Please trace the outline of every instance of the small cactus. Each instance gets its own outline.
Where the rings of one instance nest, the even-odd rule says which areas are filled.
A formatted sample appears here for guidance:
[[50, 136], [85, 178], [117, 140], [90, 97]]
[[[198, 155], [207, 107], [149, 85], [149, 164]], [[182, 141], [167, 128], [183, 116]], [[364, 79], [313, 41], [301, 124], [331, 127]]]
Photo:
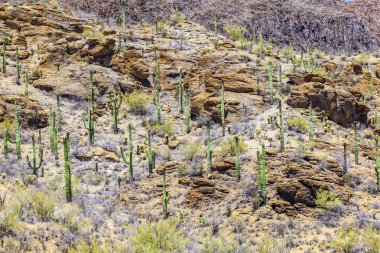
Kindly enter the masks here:
[[257, 167], [258, 173], [257, 177], [258, 183], [258, 191], [259, 195], [263, 201], [265, 203], [266, 203], [267, 197], [266, 191], [267, 175], [266, 158], [265, 151], [265, 147], [263, 143], [262, 146], [262, 150], [261, 155], [259, 150], [257, 150]]
[[72, 194], [71, 177], [70, 158], [70, 143], [69, 132], [68, 134], [67, 132], [66, 137], [64, 137], [64, 156], [65, 182], [65, 193], [67, 202], [72, 202]]
[[[20, 114], [19, 107], [17, 107], [16, 116], [16, 130], [14, 143], [16, 144], [16, 150], [17, 158], [20, 159], [21, 159], [21, 127]], [[12, 142], [14, 141], [9, 140]]]
[[4, 128], [3, 133], [3, 153], [5, 158], [8, 158], [8, 154], [9, 150], [8, 149], [9, 135], [8, 128]]
[[152, 148], [151, 141], [152, 135], [149, 130], [148, 133], [148, 147], [147, 152], [148, 162], [148, 166], [149, 174], [153, 174], [152, 173], [155, 167], [155, 157], [156, 155], [154, 149]]
[[24, 96], [27, 97], [28, 97], [29, 92], [28, 89], [29, 79], [27, 71], [25, 74], [24, 89]]
[[57, 113], [57, 127], [58, 131], [61, 131], [62, 129], [62, 118], [60, 106], [60, 99], [59, 95], [56, 95], [56, 105], [57, 109], [56, 107]]
[[112, 114], [114, 123], [113, 127], [114, 129], [114, 133], [117, 134], [119, 130], [118, 127], [118, 119], [120, 111], [120, 108], [123, 100], [122, 96], [120, 92], [116, 91], [116, 88], [114, 88], [114, 89], [111, 100], [112, 104]]
[[[35, 137], [33, 133], [32, 140], [32, 160], [29, 159], [29, 154], [27, 157], [27, 161], [29, 168], [33, 170], [33, 175], [38, 176], [38, 169], [40, 169], [42, 165], [43, 161], [43, 150], [41, 134], [41, 129], [39, 132], [38, 142], [39, 148], [39, 157], [37, 162], [36, 149]], [[44, 176], [44, 172], [42, 172], [42, 177]]]
[[161, 123], [161, 114], [162, 106], [160, 100], [160, 91], [157, 91], [157, 92], [154, 99], [154, 104], [156, 105], [157, 121], [161, 126], [162, 121]]
[[218, 18], [216, 14], [214, 17], [214, 35], [217, 36], [218, 32]]
[[164, 218], [167, 218], [169, 214], [168, 209], [168, 204], [171, 198], [171, 196], [168, 192], [166, 188], [166, 170], [164, 170], [163, 173], [163, 195], [162, 193], [163, 210]]

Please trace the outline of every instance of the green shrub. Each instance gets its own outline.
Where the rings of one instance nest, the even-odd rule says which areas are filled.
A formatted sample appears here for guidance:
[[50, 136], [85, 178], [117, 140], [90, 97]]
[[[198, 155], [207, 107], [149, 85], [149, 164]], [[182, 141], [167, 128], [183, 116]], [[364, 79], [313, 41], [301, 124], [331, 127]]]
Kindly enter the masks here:
[[75, 248], [69, 248], [68, 253], [121, 253], [126, 252], [125, 247], [125, 245], [121, 244], [116, 244], [114, 245], [105, 243], [101, 243], [97, 240], [94, 238], [89, 242], [82, 240], [78, 242]]
[[263, 239], [261, 239], [261, 241], [258, 246], [258, 253], [276, 253], [289, 252], [289, 248], [288, 250], [286, 244], [285, 240], [278, 239], [274, 237], [268, 236], [270, 235], [265, 235]]
[[52, 196], [50, 196], [43, 191], [42, 190], [38, 190], [31, 193], [30, 200], [29, 200], [31, 205], [38, 216], [44, 221], [49, 220], [52, 216], [53, 215], [56, 202], [56, 198]]
[[148, 125], [148, 129], [152, 129], [151, 130], [153, 134], [161, 136], [161, 137], [166, 136], [172, 136], [174, 133], [174, 123], [173, 119], [168, 119], [164, 121], [163, 120], [161, 125], [157, 122], [156, 124], [152, 125]]
[[6, 234], [10, 232], [15, 231], [20, 227], [19, 217], [19, 213], [18, 210], [16, 210], [10, 207], [9, 207], [2, 209], [0, 212], [0, 236], [6, 235]]
[[353, 252], [353, 249], [356, 242], [358, 242], [358, 233], [357, 229], [350, 227], [346, 228], [343, 228], [339, 230], [337, 236], [332, 240], [330, 244], [331, 246], [332, 247], [345, 253], [349, 253]]
[[[233, 137], [230, 137], [225, 141], [219, 144], [219, 149], [220, 147], [219, 153], [220, 151], [220, 156], [225, 157], [230, 154], [231, 155], [235, 155], [236, 146], [235, 141]], [[239, 142], [238, 144], [240, 149], [240, 153], [243, 153], [247, 152], [248, 148], [248, 146], [246, 142], [243, 139], [239, 138]], [[257, 132], [256, 134], [258, 135]]]
[[181, 15], [178, 11], [178, 7], [175, 12], [170, 15], [170, 17], [171, 25], [175, 26], [179, 24], [182, 20], [186, 19], [186, 16], [185, 15]]
[[179, 222], [175, 219], [167, 219], [145, 225], [138, 225], [136, 233], [132, 237], [133, 252], [140, 253], [155, 253], [178, 252], [185, 252], [185, 248], [189, 240], [183, 236], [182, 231], [178, 227]]
[[189, 160], [192, 161], [193, 161], [196, 155], [201, 153], [203, 152], [203, 148], [200, 142], [198, 141], [188, 141], [187, 143], [181, 146], [180, 150], [184, 157]]
[[240, 41], [245, 39], [245, 34], [247, 31], [244, 27], [237, 25], [235, 25], [227, 24], [224, 28], [226, 32], [227, 32], [229, 36], [232, 40], [233, 41]]
[[315, 204], [319, 207], [325, 209], [332, 209], [339, 205], [340, 205], [340, 201], [336, 195], [332, 192], [325, 190], [321, 189], [317, 191], [317, 197], [315, 201]]
[[202, 248], [201, 252], [204, 253], [215, 253], [213, 252], [223, 253], [248, 252], [248, 251], [244, 249], [240, 249], [240, 245], [239, 242], [233, 239], [223, 235], [224, 236], [208, 236], [201, 239]]
[[106, 37], [102, 32], [96, 29], [85, 29], [83, 33], [84, 36], [88, 39], [96, 39], [100, 41], [104, 41]]
[[367, 228], [363, 235], [363, 240], [365, 243], [368, 249], [368, 251], [366, 252], [372, 253], [376, 253], [380, 252], [380, 233], [377, 229], [373, 228]]
[[58, 209], [55, 216], [59, 222], [65, 225], [70, 231], [83, 235], [87, 233], [90, 233], [93, 227], [89, 218], [82, 217], [80, 208], [76, 205], [71, 204], [67, 204], [61, 208]]
[[145, 114], [147, 109], [149, 98], [148, 96], [142, 93], [137, 91], [133, 91], [132, 93], [126, 94], [125, 99], [126, 97], [126, 102], [130, 111], [136, 114], [143, 115], [141, 114]]
[[287, 124], [289, 128], [290, 129], [299, 132], [306, 132], [308, 128], [308, 124], [305, 118], [301, 116], [297, 116], [292, 118], [287, 119]]
[[21, 245], [20, 241], [14, 238], [10, 237], [5, 237], [3, 240], [3, 247], [6, 253], [7, 252], [22, 252], [21, 249]]

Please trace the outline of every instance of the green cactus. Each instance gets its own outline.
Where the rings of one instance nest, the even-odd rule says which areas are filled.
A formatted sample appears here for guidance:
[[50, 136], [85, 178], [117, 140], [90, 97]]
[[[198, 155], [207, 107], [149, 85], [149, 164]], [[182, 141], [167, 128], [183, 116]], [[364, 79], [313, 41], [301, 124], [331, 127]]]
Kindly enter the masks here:
[[179, 85], [178, 92], [178, 97], [180, 109], [180, 113], [183, 113], [183, 89], [182, 74], [182, 70], [181, 68], [180, 75]]
[[344, 151], [343, 157], [344, 155], [343, 160], [343, 169], [342, 173], [343, 175], [347, 174], [348, 170], [348, 151], [347, 153], [348, 146], [347, 135], [345, 135], [345, 138], [343, 144], [343, 153]]
[[161, 126], [161, 114], [162, 106], [160, 100], [160, 91], [157, 91], [155, 96], [154, 99], [154, 104], [156, 105], [157, 121]]
[[217, 36], [218, 32], [218, 18], [216, 14], [214, 17], [214, 35]]
[[19, 106], [17, 106], [16, 115], [16, 128], [15, 139], [14, 141], [10, 140], [9, 141], [16, 144], [16, 150], [17, 158], [20, 159], [21, 159], [21, 128], [20, 113]]
[[[38, 176], [38, 171], [41, 167], [43, 162], [43, 150], [41, 134], [41, 130], [39, 130], [38, 144], [39, 148], [39, 153], [38, 162], [37, 159], [36, 152], [36, 148], [35, 137], [33, 133], [32, 140], [32, 160], [29, 159], [29, 155], [27, 155], [27, 161], [29, 168], [33, 170], [33, 175]], [[44, 176], [44, 172], [42, 172], [42, 177]]]
[[83, 120], [84, 126], [87, 131], [88, 138], [89, 140], [89, 145], [93, 145], [94, 141], [95, 131], [95, 117], [93, 109], [93, 105], [91, 101], [93, 101], [91, 97], [92, 97], [91, 94], [88, 98], [88, 104], [87, 113], [83, 118]]
[[272, 102], [273, 100], [273, 94], [274, 96], [273, 91], [273, 65], [272, 61], [269, 61], [268, 70], [269, 85], [270, 93], [270, 98]]
[[[122, 147], [120, 147], [120, 152], [124, 163], [128, 165], [129, 175], [131, 181], [133, 181], [134, 177], [133, 176], [133, 152], [132, 133], [132, 126], [130, 123], [128, 126], [129, 133], [128, 144], [128, 151], [126, 152], [125, 153]], [[128, 156], [126, 155], [127, 153], [128, 155]]]
[[157, 91], [161, 91], [161, 72], [159, 63], [157, 61], [155, 69], [155, 83], [156, 89]]
[[56, 116], [55, 112], [53, 112], [52, 108], [50, 105], [49, 114], [49, 128], [50, 146], [51, 151], [54, 155], [56, 160], [58, 160], [58, 131], [56, 125]]
[[46, 17], [47, 11], [47, 4], [46, 0], [43, 0], [43, 16]]
[[3, 134], [3, 153], [5, 158], [8, 158], [9, 148], [8, 150], [9, 134], [7, 126], [5, 129], [4, 127]]
[[17, 84], [20, 84], [21, 75], [20, 73], [20, 69], [19, 54], [19, 50], [17, 46], [16, 48], [16, 78]]
[[267, 200], [266, 186], [267, 182], [267, 175], [266, 158], [265, 147], [263, 143], [262, 145], [262, 150], [261, 155], [259, 150], [257, 150], [257, 166], [258, 172], [257, 176], [258, 184], [258, 191], [259, 195], [265, 204]]
[[309, 144], [311, 148], [313, 144], [314, 131], [313, 116], [312, 111], [312, 107], [311, 103], [309, 107], [308, 124], [309, 140]]
[[2, 67], [3, 75], [6, 76], [7, 69], [6, 56], [6, 47], [7, 41], [4, 37], [3, 42], [2, 58]]
[[209, 119], [207, 122], [207, 167], [209, 172], [213, 171], [212, 170], [212, 154], [211, 139], [211, 124]]
[[57, 117], [57, 125], [58, 131], [61, 131], [62, 129], [62, 118], [60, 104], [60, 99], [59, 95], [56, 95], [56, 101]]
[[28, 97], [29, 91], [28, 93], [28, 89], [29, 79], [27, 71], [25, 74], [25, 79], [24, 92], [24, 96], [27, 97]]
[[190, 112], [190, 102], [189, 95], [190, 94], [186, 93], [186, 105], [185, 109], [186, 123], [186, 132], [189, 133], [190, 133], [190, 115], [191, 117]]
[[269, 39], [267, 48], [270, 55], [272, 53], [273, 47], [272, 41], [273, 40]]
[[235, 136], [234, 138], [235, 142], [235, 146], [236, 160], [236, 166], [235, 164], [236, 170], [236, 178], [238, 182], [239, 182], [241, 178], [240, 167], [240, 153], [239, 140], [238, 136]]
[[125, 0], [122, 0], [121, 3], [121, 12], [122, 26], [125, 32], [126, 24], [126, 20], [125, 5]]
[[263, 29], [261, 28], [260, 27], [259, 37], [258, 42], [259, 40], [259, 56], [262, 57], [263, 57], [264, 53], [263, 33]]
[[156, 155], [154, 149], [152, 148], [151, 141], [152, 135], [149, 130], [148, 133], [148, 147], [147, 152], [148, 162], [148, 166], [149, 174], [153, 174], [152, 173], [155, 167], [155, 157]]
[[164, 218], [167, 218], [169, 214], [168, 209], [168, 204], [171, 198], [171, 196], [168, 192], [166, 188], [166, 170], [164, 170], [163, 173], [163, 195], [162, 193], [163, 210]]
[[111, 100], [112, 104], [112, 114], [114, 123], [113, 127], [114, 129], [114, 133], [117, 134], [119, 130], [118, 127], [118, 122], [119, 118], [120, 108], [122, 104], [123, 98], [120, 92], [117, 91], [115, 87], [114, 89]]
[[222, 129], [222, 133], [224, 137], [225, 135], [225, 102], [224, 85], [224, 81], [222, 81], [221, 88], [221, 117]]
[[374, 81], [372, 75], [371, 76], [370, 83], [369, 87], [370, 85], [370, 96], [369, 97], [371, 101], [373, 99], [374, 91], [373, 83]]
[[354, 124], [354, 150], [355, 160], [355, 164], [358, 165], [359, 163], [359, 153], [358, 140], [359, 142], [358, 137], [358, 130], [359, 132], [358, 126], [358, 122], [355, 121]]
[[280, 63], [278, 71], [278, 79], [281, 85], [282, 83], [282, 66]]
[[275, 123], [280, 132], [280, 152], [283, 152], [284, 150], [285, 143], [284, 132], [283, 114], [282, 113], [282, 102], [280, 99], [279, 104], [279, 115], [278, 113], [279, 122], [277, 122]]
[[378, 191], [380, 191], [380, 162], [379, 145], [379, 138], [377, 135], [375, 139], [376, 151], [376, 163], [375, 168], [377, 183]]
[[71, 177], [70, 158], [70, 141], [69, 134], [68, 132], [64, 138], [64, 165], [65, 173], [64, 171], [65, 177], [65, 193], [67, 202], [72, 202], [72, 194]]

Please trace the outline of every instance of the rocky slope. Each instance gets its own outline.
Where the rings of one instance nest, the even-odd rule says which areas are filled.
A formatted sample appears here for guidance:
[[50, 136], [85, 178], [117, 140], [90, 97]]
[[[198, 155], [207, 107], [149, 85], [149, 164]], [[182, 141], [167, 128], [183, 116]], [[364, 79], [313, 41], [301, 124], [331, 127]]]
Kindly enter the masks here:
[[[306, 50], [307, 46], [323, 49], [332, 53], [343, 52], [353, 53], [363, 51], [372, 51], [378, 48], [380, 43], [378, 17], [378, 11], [379, 5], [378, 1], [355, 0], [353, 4], [345, 4], [338, 0], [287, 0], [281, 1], [273, 0], [267, 1], [251, 0], [247, 1], [223, 0], [196, 1], [192, 0], [179, 1], [157, 0], [142, 1], [136, 0], [127, 2], [127, 19], [135, 23], [141, 20], [152, 23], [157, 19], [163, 19], [173, 12], [176, 6], [192, 20], [200, 23], [210, 29], [214, 30], [214, 17], [218, 16], [220, 23], [220, 32], [225, 24], [240, 24], [247, 29], [247, 37], [257, 36], [259, 30], [263, 28], [264, 37], [272, 39], [275, 44], [285, 46], [291, 43], [296, 48]], [[92, 1], [80, 0], [79, 7], [87, 11], [96, 13], [104, 17], [115, 19], [120, 14], [120, 6], [119, 1]], [[73, 6], [73, 1], [67, 0], [67, 6]]]
[[[240, 50], [224, 36], [215, 35], [199, 24], [184, 20], [175, 25], [159, 30], [145, 23], [127, 27], [126, 38], [119, 45], [118, 28], [91, 20], [79, 19], [49, 7], [44, 14], [44, 5], [18, 5], [0, 4], [0, 30], [2, 38], [6, 37], [6, 72], [0, 74], [0, 131], [9, 126], [11, 139], [16, 135], [11, 123], [15, 119], [16, 105], [20, 107], [22, 150], [21, 160], [16, 158], [15, 144], [9, 143], [9, 157], [0, 156], [0, 252], [95, 252], [96, 244], [103, 248], [100, 252], [208, 252], [267, 252], [276, 247], [281, 252], [335, 252], [343, 249], [340, 243], [348, 241], [357, 252], [376, 252], [379, 240], [380, 198], [376, 183], [374, 139], [380, 131], [376, 111], [380, 104], [380, 58], [377, 54], [351, 57], [333, 57], [318, 51], [304, 57], [288, 48], [277, 47], [260, 52], [260, 45], [253, 45], [252, 50]], [[94, 72], [95, 113], [96, 117], [95, 144], [89, 145], [87, 132], [83, 123], [90, 87], [90, 72]], [[50, 149], [48, 118], [50, 106], [57, 113], [56, 94], [61, 98], [62, 131], [58, 131], [58, 160]], [[70, 132], [73, 203], [67, 203], [64, 195], [63, 138]], [[36, 178], [27, 164], [27, 156], [32, 156], [32, 136], [41, 130], [44, 149], [44, 160]], [[264, 144], [268, 173], [266, 182], [267, 203], [259, 196], [257, 151], [261, 151]], [[115, 90], [125, 96], [121, 109], [118, 133], [114, 133], [110, 98]], [[132, 128], [134, 180], [129, 178], [128, 167], [121, 158], [120, 147], [128, 148], [129, 124]], [[185, 113], [181, 113], [178, 97], [178, 85], [181, 80], [189, 97], [191, 118], [187, 132]], [[208, 169], [204, 149], [207, 136], [206, 122], [211, 119], [212, 166]], [[147, 151], [148, 131], [153, 132], [152, 145], [157, 154], [153, 172], [149, 174]], [[156, 107], [153, 98], [157, 93], [157, 76], [161, 79], [162, 126], [157, 125]], [[169, 219], [163, 219], [163, 174], [165, 170], [169, 195]], [[236, 179], [237, 158], [232, 140], [235, 135], [241, 139], [241, 180]], [[226, 137], [221, 133], [221, 82], [224, 82], [226, 109]], [[280, 149], [279, 101], [282, 101], [285, 145], [284, 150]], [[354, 121], [359, 123], [357, 142], [359, 153], [358, 164], [354, 157]], [[136, 92], [144, 105], [140, 112], [133, 109], [130, 102]], [[153, 236], [158, 236], [167, 243], [158, 246], [146, 245]], [[17, 79], [16, 49], [18, 49], [22, 79]], [[161, 232], [159, 224], [174, 222], [174, 231], [166, 227]], [[346, 144], [348, 172], [344, 172], [344, 144]], [[313, 126], [313, 142], [309, 140], [309, 123]], [[29, 85], [25, 96], [25, 82]], [[306, 110], [310, 105], [312, 116]], [[156, 73], [157, 63], [161, 73]]]

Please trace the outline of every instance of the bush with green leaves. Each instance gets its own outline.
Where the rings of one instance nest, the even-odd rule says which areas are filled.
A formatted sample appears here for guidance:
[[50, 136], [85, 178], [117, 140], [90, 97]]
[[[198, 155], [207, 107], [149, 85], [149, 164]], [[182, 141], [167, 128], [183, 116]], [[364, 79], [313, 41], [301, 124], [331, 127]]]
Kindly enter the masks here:
[[32, 193], [29, 200], [32, 207], [36, 214], [44, 221], [51, 219], [54, 212], [54, 210], [56, 202], [56, 198], [54, 196], [50, 196], [42, 190], [38, 190], [33, 192]]
[[237, 43], [238, 48], [244, 49], [251, 45], [251, 42], [247, 39], [246, 39], [245, 35], [247, 31], [246, 28], [242, 27], [243, 26], [237, 25], [227, 24], [224, 28], [224, 29], [227, 33], [231, 39], [233, 41]]
[[330, 246], [345, 253], [349, 253], [354, 252], [354, 248], [355, 244], [359, 241], [359, 232], [356, 228], [350, 227], [346, 227], [348, 228], [341, 228], [338, 232], [336, 236], [334, 237], [330, 243]]
[[138, 91], [132, 91], [134, 92], [125, 95], [125, 100], [130, 111], [134, 113], [135, 114], [142, 115], [146, 113], [147, 108], [149, 101], [149, 96], [148, 96], [145, 94]]
[[180, 147], [181, 154], [182, 153], [185, 158], [191, 161], [193, 161], [196, 156], [197, 155], [203, 153], [204, 150], [203, 147], [199, 141], [189, 141]]
[[340, 200], [339, 199], [334, 192], [329, 191], [327, 190], [319, 189], [317, 192], [317, 196], [315, 202], [315, 204], [319, 207], [323, 209], [329, 209], [329, 210], [333, 209], [341, 204]]
[[[231, 137], [226, 140], [226, 141], [220, 143], [218, 151], [220, 156], [225, 157], [229, 155], [233, 156], [234, 154], [235, 156], [236, 146], [235, 141], [233, 137]], [[247, 152], [248, 148], [248, 144], [242, 139], [240, 138], [238, 142], [238, 145], [240, 149], [240, 153], [244, 153]]]
[[231, 238], [227, 235], [220, 235], [218, 236], [208, 236], [204, 237], [200, 240], [202, 247], [200, 252], [205, 253], [212, 253], [216, 252], [221, 253], [234, 253], [239, 252], [243, 253], [246, 252], [250, 252], [245, 248], [241, 248], [239, 242], [233, 238]]
[[100, 41], [104, 41], [106, 37], [102, 32], [96, 29], [92, 29], [93, 28], [89, 29], [85, 29], [83, 33], [84, 36], [89, 39], [96, 39]]
[[295, 116], [297, 117], [294, 117], [287, 119], [287, 124], [289, 128], [290, 129], [299, 132], [306, 132], [308, 129], [308, 125], [307, 121], [304, 117], [300, 116]]
[[138, 225], [136, 232], [132, 237], [131, 241], [132, 241], [133, 252], [138, 253], [155, 253], [178, 252], [185, 252], [185, 248], [189, 240], [183, 234], [179, 226], [179, 221], [175, 219], [167, 219], [144, 225]]
[[103, 243], [94, 238], [93, 237], [90, 241], [80, 240], [77, 244], [75, 248], [70, 248], [68, 249], [68, 253], [120, 253], [127, 252], [126, 250], [126, 246], [122, 244], [110, 243]]
[[174, 133], [174, 122], [171, 118], [164, 121], [160, 124], [158, 122], [152, 125], [148, 125], [147, 128], [150, 129], [152, 134], [157, 135], [162, 137], [167, 136], [172, 136]]
[[279, 239], [275, 237], [269, 236], [271, 235], [266, 234], [260, 241], [257, 252], [260, 253], [273, 253], [290, 252], [290, 250], [287, 246], [287, 244], [285, 240], [283, 239]]

